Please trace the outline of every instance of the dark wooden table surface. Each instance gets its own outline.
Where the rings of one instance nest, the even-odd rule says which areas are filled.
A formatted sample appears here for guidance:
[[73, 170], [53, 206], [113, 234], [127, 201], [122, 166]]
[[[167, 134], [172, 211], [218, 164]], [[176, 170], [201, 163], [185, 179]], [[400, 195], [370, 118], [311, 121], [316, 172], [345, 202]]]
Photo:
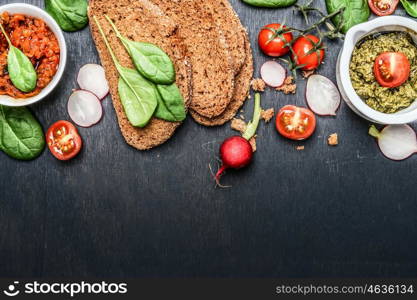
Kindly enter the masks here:
[[[216, 189], [207, 166], [215, 157], [220, 141], [235, 133], [227, 126], [211, 129], [197, 125], [190, 117], [170, 142], [149, 152], [140, 152], [126, 145], [119, 131], [110, 97], [104, 100], [105, 115], [101, 123], [90, 129], [79, 129], [85, 143], [82, 153], [75, 159], [66, 163], [58, 161], [46, 150], [39, 159], [29, 162], [19, 162], [0, 153], [0, 277], [72, 276], [140, 277], [203, 276], [276, 277], [341, 276], [417, 276], [417, 156], [402, 162], [392, 162], [382, 156], [373, 139], [367, 135], [369, 123], [356, 116], [344, 103], [336, 118], [319, 118], [316, 135], [305, 143], [290, 142], [278, 136], [273, 126], [263, 124], [259, 130], [258, 147], [254, 163], [246, 170], [228, 173], [223, 182], [234, 187], [229, 189]], [[45, 129], [55, 121], [67, 118], [66, 103], [72, 89], [76, 87], [75, 77], [79, 68], [86, 63], [99, 63], [88, 27], [80, 32], [65, 34], [70, 58], [63, 79], [51, 96], [32, 108]], [[286, 20], [289, 24], [300, 27], [304, 26], [302, 18], [290, 9], [276, 10], [256, 9], [233, 0], [233, 4], [250, 33], [257, 70], [267, 58], [260, 53], [256, 45], [258, 28], [268, 23]], [[305, 81], [299, 78], [297, 96], [287, 96], [270, 90], [263, 95], [263, 106], [277, 109], [286, 104], [305, 105], [304, 95]], [[334, 79], [336, 58], [342, 42], [328, 44], [327, 57], [320, 73]], [[332, 148], [326, 145], [326, 137], [334, 131], [340, 135], [340, 146]], [[245, 106], [246, 117], [251, 116], [252, 102]], [[25, 2], [43, 7], [43, 0], [33, 0]], [[305, 151], [295, 151], [296, 145], [305, 145]], [[315, 0], [316, 4], [323, 7], [324, 0]], [[2, 0], [1, 4], [21, 1]]]

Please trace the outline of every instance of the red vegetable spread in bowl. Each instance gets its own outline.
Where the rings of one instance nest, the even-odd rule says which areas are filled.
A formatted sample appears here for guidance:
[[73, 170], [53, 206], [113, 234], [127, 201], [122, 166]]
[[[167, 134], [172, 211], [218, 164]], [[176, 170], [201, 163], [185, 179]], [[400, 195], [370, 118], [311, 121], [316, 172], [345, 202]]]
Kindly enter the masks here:
[[32, 97], [38, 94], [50, 83], [57, 71], [60, 59], [60, 50], [58, 41], [54, 34], [43, 20], [20, 14], [10, 14], [5, 12], [1, 15], [0, 19], [13, 45], [21, 50], [31, 61], [37, 73], [37, 84], [35, 89], [29, 93], [25, 93], [17, 89], [12, 83], [9, 77], [7, 66], [7, 56], [9, 47], [6, 39], [3, 34], [0, 34], [0, 95], [7, 95], [16, 98], [27, 98]]

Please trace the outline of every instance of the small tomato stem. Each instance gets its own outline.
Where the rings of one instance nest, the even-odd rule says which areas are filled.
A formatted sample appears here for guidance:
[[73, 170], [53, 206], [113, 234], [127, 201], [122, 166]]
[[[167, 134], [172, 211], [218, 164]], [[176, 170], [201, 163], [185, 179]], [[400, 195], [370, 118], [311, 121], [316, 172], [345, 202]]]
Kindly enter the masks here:
[[261, 97], [259, 93], [256, 93], [255, 96], [254, 110], [253, 117], [252, 121], [248, 124], [247, 128], [242, 137], [249, 141], [256, 133], [259, 123], [261, 115]]

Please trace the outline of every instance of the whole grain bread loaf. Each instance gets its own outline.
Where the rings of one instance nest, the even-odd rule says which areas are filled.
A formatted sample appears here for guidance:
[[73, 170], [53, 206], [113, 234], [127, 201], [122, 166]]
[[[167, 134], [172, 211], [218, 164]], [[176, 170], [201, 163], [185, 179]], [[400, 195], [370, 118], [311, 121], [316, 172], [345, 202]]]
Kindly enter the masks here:
[[232, 67], [232, 59], [222, 29], [217, 24], [214, 15], [212, 3], [208, 1], [182, 0], [150, 0], [156, 4], [170, 17], [179, 25], [179, 33], [183, 37], [191, 58], [192, 70], [192, 79], [193, 95], [190, 107], [199, 114], [208, 118], [213, 118], [223, 113], [232, 99], [234, 87], [234, 76], [235, 72]]
[[251, 47], [249, 39], [246, 31], [242, 26], [241, 33], [245, 40], [245, 47], [246, 57], [244, 65], [241, 70], [240, 75], [239, 73], [236, 77], [234, 95], [232, 100], [224, 112], [220, 115], [214, 118], [209, 118], [202, 116], [196, 112], [192, 110], [189, 111], [195, 121], [205, 126], [217, 126], [222, 125], [229, 121], [233, 119], [248, 97], [249, 96], [250, 84], [253, 74], [254, 69], [253, 66], [253, 59]]
[[91, 31], [109, 82], [112, 99], [122, 134], [128, 144], [140, 150], [146, 150], [157, 146], [168, 140], [174, 133], [180, 122], [169, 122], [155, 118], [144, 128], [133, 127], [128, 121], [118, 94], [118, 84], [119, 76], [114, 64], [92, 17], [96, 16], [100, 22], [109, 41], [120, 62], [124, 66], [134, 68], [127, 52], [114, 33], [109, 24], [103, 16], [108, 15], [115, 23], [123, 35], [132, 40], [152, 43], [157, 45], [167, 53], [174, 63], [176, 71], [176, 82], [180, 89], [187, 108], [191, 101], [191, 66], [186, 46], [178, 28], [178, 24], [155, 5], [147, 0], [119, 0], [114, 2], [106, 0], [89, 0], [89, 14]]

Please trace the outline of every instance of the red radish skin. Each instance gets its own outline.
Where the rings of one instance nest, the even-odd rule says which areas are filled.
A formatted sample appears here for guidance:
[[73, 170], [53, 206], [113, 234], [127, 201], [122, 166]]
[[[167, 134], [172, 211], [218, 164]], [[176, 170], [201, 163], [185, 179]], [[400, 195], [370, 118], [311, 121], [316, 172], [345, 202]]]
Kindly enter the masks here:
[[222, 165], [215, 177], [217, 183], [220, 187], [220, 178], [226, 169], [240, 169], [250, 164], [252, 160], [253, 155], [253, 151], [251, 146], [249, 142], [244, 138], [240, 136], [232, 136], [223, 142], [220, 148], [220, 157], [222, 161]]
[[261, 76], [265, 83], [269, 86], [273, 88], [277, 88], [283, 86], [287, 77], [287, 71], [282, 65], [275, 61], [271, 60], [264, 63], [261, 68], [260, 73], [261, 71]]

